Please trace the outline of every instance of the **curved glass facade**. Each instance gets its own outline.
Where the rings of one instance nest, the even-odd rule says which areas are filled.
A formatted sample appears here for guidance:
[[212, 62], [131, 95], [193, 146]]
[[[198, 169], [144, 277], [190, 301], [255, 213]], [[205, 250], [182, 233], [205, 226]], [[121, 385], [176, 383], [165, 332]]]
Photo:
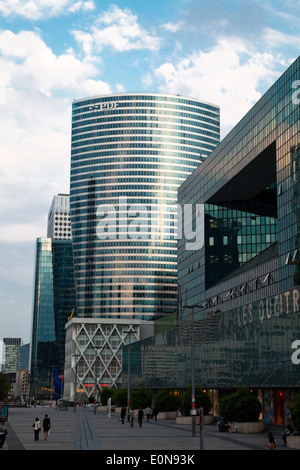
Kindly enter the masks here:
[[30, 379], [31, 384], [30, 393], [37, 399], [49, 398], [52, 387], [52, 366], [54, 366], [61, 375], [64, 371], [65, 359], [65, 325], [75, 305], [74, 272], [73, 268], [72, 245], [71, 240], [53, 240], [49, 238], [37, 238], [36, 245], [35, 278], [32, 327]]
[[148, 94], [117, 94], [73, 101], [70, 200], [72, 232], [77, 299], [77, 316], [92, 317], [151, 319], [173, 312], [177, 307], [177, 191], [179, 186], [219, 143], [219, 107], [197, 100], [174, 95]]

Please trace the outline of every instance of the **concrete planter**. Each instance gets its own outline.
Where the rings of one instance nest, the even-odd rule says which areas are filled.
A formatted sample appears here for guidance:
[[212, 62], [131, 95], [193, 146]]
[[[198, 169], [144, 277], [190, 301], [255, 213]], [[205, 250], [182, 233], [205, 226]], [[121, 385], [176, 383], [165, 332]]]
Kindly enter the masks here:
[[112, 406], [111, 408], [111, 412], [119, 413], [119, 415], [121, 411], [121, 407]]
[[231, 425], [230, 432], [236, 432], [249, 434], [254, 433], [259, 433], [264, 431], [265, 427], [265, 423], [262, 419], [261, 421], [253, 422], [238, 422], [236, 427], [236, 423], [232, 423]]
[[290, 448], [300, 450], [300, 435], [296, 435], [298, 436], [287, 436], [287, 447]]
[[163, 419], [165, 420], [170, 419], [175, 419], [177, 415], [177, 411], [172, 411], [168, 412], [159, 412], [158, 415], [158, 419]]
[[[176, 424], [185, 425], [185, 424], [190, 425], [192, 424], [192, 416], [184, 416], [178, 417], [177, 415], [176, 420]], [[212, 415], [204, 415], [203, 418], [203, 424], [205, 425], [213, 423], [214, 419], [214, 416]], [[200, 425], [200, 416], [196, 416], [195, 424], [198, 425]]]

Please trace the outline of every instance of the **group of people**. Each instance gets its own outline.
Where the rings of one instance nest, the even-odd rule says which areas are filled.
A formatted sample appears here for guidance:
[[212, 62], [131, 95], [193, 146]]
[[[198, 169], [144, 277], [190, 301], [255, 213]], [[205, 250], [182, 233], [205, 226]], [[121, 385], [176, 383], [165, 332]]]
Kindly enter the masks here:
[[[44, 440], [47, 441], [50, 432], [51, 424], [49, 416], [46, 413], [42, 424], [44, 435]], [[39, 442], [39, 435], [41, 431], [41, 424], [39, 418], [37, 417], [32, 425], [34, 429], [34, 440]], [[0, 448], [2, 448], [5, 442], [7, 433], [7, 429], [3, 420], [0, 426]], [[294, 430], [291, 424], [288, 424], [282, 437], [285, 447], [287, 440], [287, 436], [294, 434]], [[276, 441], [272, 432], [268, 432], [268, 438], [269, 444], [268, 446], [269, 450], [276, 450]], [[142, 427], [142, 423], [144, 416], [144, 410], [140, 407], [137, 414], [139, 426]], [[127, 411], [126, 407], [122, 406], [120, 414], [120, 419], [123, 425], [124, 423]], [[134, 422], [135, 412], [133, 409], [130, 409], [129, 415], [130, 425], [132, 428]], [[146, 407], [145, 412], [148, 422], [150, 419], [151, 411], [150, 407]], [[153, 410], [153, 415], [156, 422], [157, 420], [158, 411], [155, 407]], [[228, 419], [225, 418], [221, 423], [224, 425], [228, 423]]]
[[[294, 434], [294, 430], [291, 424], [289, 423], [285, 430], [284, 434], [282, 435], [282, 439], [284, 443], [284, 446], [288, 445], [287, 444], [287, 436], [293, 435]], [[272, 432], [269, 432], [268, 435], [269, 444], [268, 446], [269, 450], [276, 450], [277, 446], [277, 445], [276, 441]]]
[[[140, 407], [137, 414], [139, 426], [142, 427], [142, 423], [144, 416], [144, 410]], [[121, 409], [120, 416], [120, 421], [124, 424], [125, 419], [127, 411], [126, 407], [124, 405]], [[133, 427], [135, 412], [132, 408], [131, 410], [130, 408], [129, 415], [130, 426]], [[151, 409], [148, 405], [145, 410], [147, 420], [149, 423], [151, 413]], [[157, 408], [153, 408], [153, 416], [155, 420], [156, 422], [157, 420], [158, 411]]]
[[[51, 425], [50, 420], [50, 419], [47, 414], [46, 414], [43, 420], [43, 422], [44, 440], [46, 441], [48, 437], [50, 430]], [[8, 432], [4, 421], [2, 421], [0, 427], [0, 448], [2, 448], [6, 440], [6, 436]], [[39, 441], [39, 436], [41, 429], [41, 424], [39, 418], [37, 417], [34, 422], [32, 426], [34, 429], [34, 441]]]
[[[43, 420], [43, 424], [44, 440], [47, 441], [48, 436], [50, 432], [51, 424], [50, 419], [47, 414], [46, 414]], [[39, 435], [41, 431], [41, 424], [39, 418], [37, 417], [34, 422], [32, 426], [34, 429], [34, 441], [39, 441]]]

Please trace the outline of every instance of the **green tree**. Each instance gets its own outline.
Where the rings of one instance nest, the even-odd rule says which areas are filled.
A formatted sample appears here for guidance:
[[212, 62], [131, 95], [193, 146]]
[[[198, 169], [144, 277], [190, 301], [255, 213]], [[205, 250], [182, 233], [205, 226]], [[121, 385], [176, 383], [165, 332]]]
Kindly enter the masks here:
[[292, 423], [296, 430], [296, 431], [300, 433], [300, 394], [298, 394], [293, 396], [293, 401], [289, 406], [289, 408], [291, 412], [291, 417]]
[[11, 387], [11, 382], [8, 376], [5, 374], [1, 372], [0, 373], [0, 401], [4, 401], [7, 399], [9, 391], [10, 391]]
[[147, 406], [151, 406], [152, 400], [152, 391], [142, 387], [142, 388], [135, 390], [134, 389], [131, 393], [130, 400], [130, 407], [133, 409], [137, 409], [141, 406], [142, 408], [146, 408]]
[[119, 406], [126, 406], [127, 404], [127, 389], [123, 388], [119, 389], [114, 389], [112, 397], [112, 401], [114, 405]]
[[158, 391], [155, 397], [154, 406], [161, 412], [175, 411], [178, 407], [179, 406], [179, 402], [178, 398], [171, 395], [169, 391], [167, 389], [163, 389]]
[[113, 395], [114, 390], [112, 388], [104, 387], [100, 395], [101, 400], [101, 404], [103, 405], [107, 405], [108, 398], [111, 398]]
[[261, 404], [259, 400], [247, 389], [243, 388], [239, 388], [237, 391], [226, 397], [221, 400], [220, 405], [220, 414], [222, 417], [226, 417], [231, 421], [244, 422], [257, 421], [259, 417], [261, 410]]
[[[202, 407], [204, 415], [206, 415], [211, 411], [212, 405], [211, 401], [208, 395], [200, 388], [195, 388], [195, 409]], [[191, 386], [180, 395], [180, 400], [182, 408], [184, 415], [189, 416], [190, 414], [190, 410], [192, 409], [192, 405]]]

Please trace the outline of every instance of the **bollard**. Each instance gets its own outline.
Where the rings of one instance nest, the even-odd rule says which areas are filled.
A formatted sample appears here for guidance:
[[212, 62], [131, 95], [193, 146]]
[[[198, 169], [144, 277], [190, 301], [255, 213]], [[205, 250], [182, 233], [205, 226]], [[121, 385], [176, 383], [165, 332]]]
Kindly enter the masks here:
[[200, 411], [200, 450], [203, 450], [203, 409], [201, 406]]

